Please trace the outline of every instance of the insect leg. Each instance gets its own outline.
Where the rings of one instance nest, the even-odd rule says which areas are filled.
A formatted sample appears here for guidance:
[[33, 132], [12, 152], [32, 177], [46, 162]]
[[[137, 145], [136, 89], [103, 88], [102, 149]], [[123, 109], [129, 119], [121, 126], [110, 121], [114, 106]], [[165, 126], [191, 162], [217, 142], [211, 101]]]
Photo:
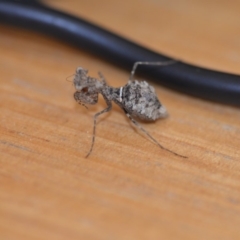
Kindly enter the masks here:
[[94, 115], [94, 123], [93, 130], [92, 141], [90, 149], [87, 155], [86, 154], [86, 159], [91, 153], [94, 145], [95, 139], [96, 125], [96, 121], [98, 116], [111, 110], [112, 106], [112, 103], [104, 97], [105, 100], [108, 106], [103, 110], [99, 112]]
[[134, 63], [131, 73], [129, 80], [133, 80], [133, 77], [135, 73], [138, 66], [141, 65], [157, 66], [165, 66], [173, 64], [177, 62], [176, 60], [167, 60], [169, 61], [155, 62], [145, 62], [139, 61]]
[[137, 127], [143, 132], [155, 143], [161, 148], [175, 155], [183, 158], [187, 158], [187, 157], [174, 152], [164, 147], [160, 144], [159, 143], [159, 142], [150, 135], [137, 121], [131, 117], [131, 116], [124, 108], [124, 111], [127, 116], [136, 127]]
[[100, 80], [105, 84], [103, 85], [107, 85], [106, 79], [105, 78], [101, 72], [98, 72], [98, 74], [100, 78]]

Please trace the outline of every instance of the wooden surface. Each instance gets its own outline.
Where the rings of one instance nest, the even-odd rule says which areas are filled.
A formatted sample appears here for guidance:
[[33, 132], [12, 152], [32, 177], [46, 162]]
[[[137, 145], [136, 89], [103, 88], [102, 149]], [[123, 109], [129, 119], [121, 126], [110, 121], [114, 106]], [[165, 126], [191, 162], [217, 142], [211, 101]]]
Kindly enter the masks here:
[[[188, 155], [187, 159], [180, 158], [160, 149], [135, 129], [117, 106], [108, 114], [99, 119], [97, 127], [97, 136], [93, 152], [89, 159], [84, 158], [90, 146], [93, 114], [105, 107], [104, 100], [100, 99], [99, 103], [88, 110], [76, 103], [73, 98], [74, 89], [71, 82], [66, 81], [66, 77], [74, 73], [77, 66], [82, 66], [89, 69], [91, 75], [96, 76], [100, 69], [112, 86], [123, 86], [130, 74], [86, 52], [36, 33], [4, 26], [0, 26], [0, 152], [0, 239], [52, 239], [233, 239], [240, 239], [240, 113], [239, 109], [205, 101], [184, 95], [154, 84], [161, 100], [167, 107], [170, 114], [168, 118], [152, 124], [142, 124], [161, 144], [181, 154]], [[187, 62], [224, 71], [240, 74], [240, 17], [239, 13], [240, 5], [237, 1], [192, 1], [188, 0], [172, 1], [120, 1], [112, 0], [54, 1], [45, 1], [55, 7], [83, 17], [150, 48]]]

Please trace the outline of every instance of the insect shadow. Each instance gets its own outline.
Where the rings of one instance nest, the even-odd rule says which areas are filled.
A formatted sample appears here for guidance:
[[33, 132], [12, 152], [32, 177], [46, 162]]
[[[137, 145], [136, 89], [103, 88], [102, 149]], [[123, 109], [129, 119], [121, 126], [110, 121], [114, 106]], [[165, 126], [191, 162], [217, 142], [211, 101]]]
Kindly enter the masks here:
[[92, 140], [90, 149], [86, 156], [86, 159], [91, 153], [95, 142], [96, 124], [97, 119], [101, 114], [109, 112], [112, 108], [112, 101], [119, 106], [134, 125], [144, 133], [156, 144], [161, 148], [179, 157], [186, 158], [186, 156], [181, 155], [164, 147], [143, 128], [135, 119], [136, 118], [144, 121], [151, 122], [167, 116], [167, 110], [161, 103], [156, 95], [154, 87], [150, 85], [145, 81], [132, 80], [138, 66], [140, 65], [165, 66], [175, 63], [175, 59], [170, 61], [160, 62], [136, 62], [133, 66], [129, 80], [127, 84], [119, 88], [115, 88], [108, 85], [103, 74], [99, 71], [99, 79], [88, 76], [88, 70], [81, 67], [77, 68], [73, 81], [76, 91], [73, 96], [77, 102], [87, 108], [86, 104], [93, 105], [98, 102], [98, 94], [102, 95], [107, 105], [107, 107], [94, 115], [94, 119]]

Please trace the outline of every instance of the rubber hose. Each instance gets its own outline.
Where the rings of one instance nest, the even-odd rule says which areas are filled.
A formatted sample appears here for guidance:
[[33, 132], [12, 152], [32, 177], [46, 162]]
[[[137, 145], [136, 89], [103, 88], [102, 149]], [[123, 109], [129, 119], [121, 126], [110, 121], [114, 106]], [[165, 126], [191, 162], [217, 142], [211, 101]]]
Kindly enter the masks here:
[[[0, 22], [40, 32], [58, 39], [88, 51], [130, 71], [135, 61], [161, 61], [172, 60], [168, 57], [157, 53], [123, 38], [100, 27], [81, 19], [51, 8], [37, 1], [1, 1], [0, 2]], [[173, 89], [190, 95], [209, 100], [231, 105], [240, 106], [240, 76], [217, 71], [211, 70], [180, 62], [164, 67], [154, 67], [141, 66], [137, 71], [145, 77], [151, 78], [158, 83]]]

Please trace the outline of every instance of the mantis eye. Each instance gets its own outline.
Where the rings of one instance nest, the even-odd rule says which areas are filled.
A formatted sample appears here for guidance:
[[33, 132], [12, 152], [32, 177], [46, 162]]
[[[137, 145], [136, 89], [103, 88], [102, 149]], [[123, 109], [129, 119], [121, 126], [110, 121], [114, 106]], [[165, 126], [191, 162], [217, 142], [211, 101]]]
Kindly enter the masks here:
[[86, 87], [81, 90], [83, 93], [87, 93], [88, 91], [88, 87]]

